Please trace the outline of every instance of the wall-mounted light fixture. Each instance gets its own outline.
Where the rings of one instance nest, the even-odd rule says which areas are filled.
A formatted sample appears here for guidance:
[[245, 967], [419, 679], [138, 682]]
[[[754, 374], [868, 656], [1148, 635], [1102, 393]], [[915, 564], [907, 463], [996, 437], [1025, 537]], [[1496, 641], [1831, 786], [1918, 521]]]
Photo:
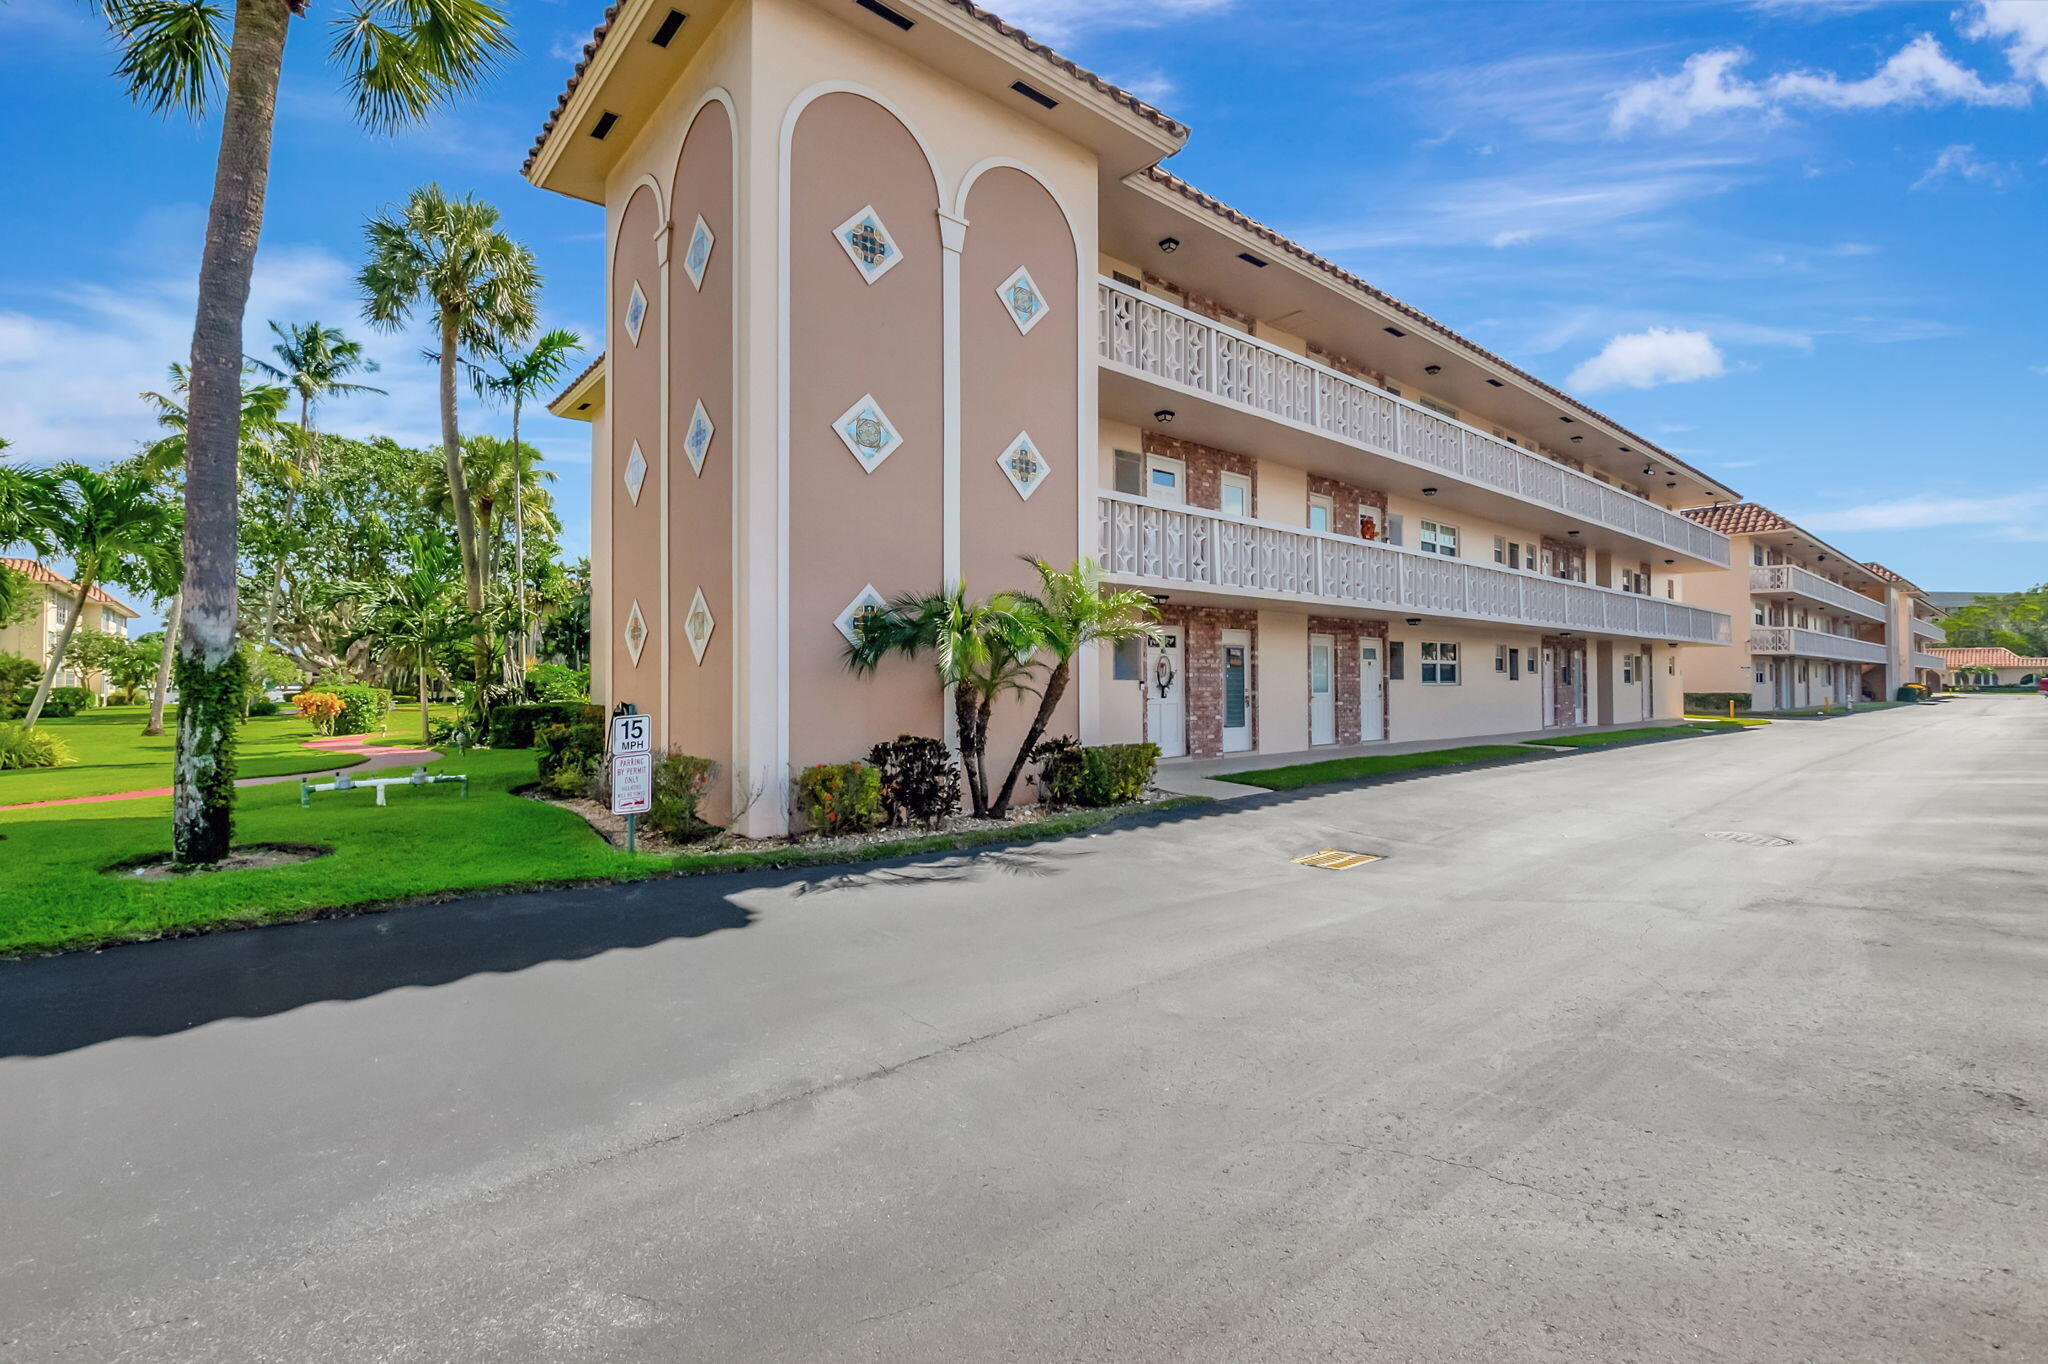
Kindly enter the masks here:
[[1409, 626], [1418, 626], [1422, 623], [1420, 617], [1410, 617], [1405, 619], [1405, 623]]
[[1169, 424], [1174, 420], [1175, 414], [1174, 410], [1168, 409], [1158, 409], [1153, 415], [1155, 422], [1161, 425]]
[[1438, 364], [1425, 365], [1425, 374], [1433, 376], [1442, 373], [1442, 366]]
[[1434, 497], [1439, 492], [1435, 486], [1422, 488], [1421, 493], [1426, 497]]
[[1178, 237], [1167, 236], [1157, 242], [1158, 249], [1163, 253], [1170, 254], [1178, 250], [1180, 243]]

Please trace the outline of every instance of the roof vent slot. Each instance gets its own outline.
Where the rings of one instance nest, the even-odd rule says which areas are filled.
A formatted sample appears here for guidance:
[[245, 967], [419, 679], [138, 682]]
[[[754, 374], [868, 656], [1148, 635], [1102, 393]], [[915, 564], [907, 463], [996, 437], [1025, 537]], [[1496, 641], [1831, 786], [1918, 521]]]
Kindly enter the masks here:
[[608, 136], [617, 122], [619, 116], [613, 111], [604, 111], [599, 117], [591, 129], [590, 136], [596, 140], [603, 140]]
[[1270, 263], [1248, 252], [1239, 252], [1237, 258], [1259, 268], [1266, 268]]
[[682, 11], [670, 9], [650, 40], [654, 46], [665, 48], [669, 45], [685, 22], [687, 17]]
[[877, 0], [855, 0], [857, 6], [873, 14], [903, 31], [908, 31], [913, 27], [916, 21]]
[[1059, 105], [1059, 101], [1021, 80], [1012, 83], [1010, 89], [1046, 109], [1056, 109]]
[[1403, 338], [1408, 334], [1401, 329], [1393, 326], [1386, 326], [1382, 329], [1387, 333], [1397, 338]]

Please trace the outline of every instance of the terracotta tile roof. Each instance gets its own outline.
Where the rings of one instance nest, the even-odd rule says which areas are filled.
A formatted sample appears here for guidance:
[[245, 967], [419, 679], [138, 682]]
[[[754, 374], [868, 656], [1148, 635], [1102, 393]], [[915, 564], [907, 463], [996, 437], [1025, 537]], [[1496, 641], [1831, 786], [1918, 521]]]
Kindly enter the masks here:
[[596, 371], [604, 365], [608, 353], [600, 350], [588, 366], [563, 386], [559, 393], [544, 405], [551, 409], [561, 402], [579, 387]]
[[[0, 565], [24, 575], [32, 581], [76, 592], [77, 583], [59, 575], [37, 560], [11, 557], [0, 557]], [[139, 616], [138, 612], [107, 593], [102, 587], [95, 585], [88, 594], [88, 601], [112, 607], [130, 617]]]
[[1787, 519], [1754, 502], [1728, 505], [1692, 508], [1683, 510], [1683, 515], [1709, 528], [1730, 536], [1777, 531], [1798, 531], [1798, 527]]
[[1388, 307], [1464, 349], [1514, 375], [1557, 400], [1600, 421], [1636, 444], [1639, 449], [1655, 452], [1659, 461], [1684, 470], [1712, 487], [1727, 487], [1721, 480], [1711, 478], [1593, 408], [1490, 351], [1418, 309], [1390, 295], [1307, 248], [1155, 165], [1144, 173], [1150, 181], [1172, 191]]
[[1936, 648], [1927, 648], [1924, 652], [1943, 658], [1951, 668], [1986, 666], [2005, 668], [2034, 668], [2048, 670], [2048, 658], [2022, 657], [2003, 647]]
[[1876, 562], [1864, 562], [1863, 567], [1890, 583], [1900, 586], [1917, 596], [1924, 596], [1922, 590], [1899, 574]]
[[[1080, 81], [1139, 115], [1176, 138], [1185, 139], [1190, 130], [1152, 105], [1081, 66], [971, 0], [945, 0], [955, 8], [998, 33], [1065, 74]], [[522, 165], [521, 175], [529, 173], [588, 69], [590, 63], [607, 38], [626, 0], [613, 0], [585, 45], [570, 77]]]

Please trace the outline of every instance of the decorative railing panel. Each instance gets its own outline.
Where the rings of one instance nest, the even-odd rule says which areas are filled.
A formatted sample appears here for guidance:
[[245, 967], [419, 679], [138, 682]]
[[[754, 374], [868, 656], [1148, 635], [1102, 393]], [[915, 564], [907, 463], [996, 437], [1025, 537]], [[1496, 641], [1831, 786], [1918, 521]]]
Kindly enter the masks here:
[[1682, 603], [1487, 566], [1356, 539], [1237, 518], [1206, 510], [1107, 493], [1098, 496], [1098, 551], [1105, 569], [1114, 576], [1184, 584], [1300, 601], [1491, 621], [1533, 628], [1556, 628], [1707, 644], [1730, 642], [1729, 618], [1725, 614]]
[[1806, 657], [1868, 663], [1884, 663], [1887, 658], [1886, 646], [1877, 642], [1864, 641], [1814, 630], [1787, 626], [1752, 626], [1747, 640], [1750, 654]]
[[1862, 618], [1882, 621], [1885, 617], [1885, 604], [1795, 565], [1753, 566], [1750, 571], [1750, 590], [1754, 593], [1792, 594], [1823, 603]]
[[1372, 386], [1117, 283], [1099, 280], [1099, 352], [1104, 358], [1166, 382], [1196, 390], [1320, 431], [1373, 451], [1441, 472], [1724, 566], [1731, 563], [1728, 538], [1685, 517]]
[[1933, 640], [1939, 643], [1946, 643], [1945, 629], [1935, 621], [1915, 616], [1912, 621], [1912, 633], [1917, 636]]

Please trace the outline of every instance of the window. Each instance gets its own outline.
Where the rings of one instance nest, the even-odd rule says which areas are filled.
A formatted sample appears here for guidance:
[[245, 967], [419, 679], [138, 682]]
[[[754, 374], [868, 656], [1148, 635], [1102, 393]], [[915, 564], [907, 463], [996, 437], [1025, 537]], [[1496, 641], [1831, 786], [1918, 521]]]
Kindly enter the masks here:
[[1458, 644], [1446, 642], [1425, 642], [1420, 645], [1420, 681], [1426, 684], [1454, 685], [1459, 682]]
[[1141, 281], [1119, 271], [1112, 271], [1112, 276], [1115, 281], [1131, 289], [1142, 289]]
[[1509, 648], [1508, 653], [1508, 675], [1510, 681], [1520, 680], [1521, 672], [1521, 652], [1519, 648]]
[[1404, 544], [1405, 524], [1405, 518], [1398, 514], [1389, 514], [1386, 519], [1386, 532], [1383, 538], [1387, 543], [1398, 546]]
[[1423, 407], [1442, 416], [1455, 420], [1459, 419], [1459, 412], [1455, 409], [1426, 397], [1418, 396], [1417, 401]]
[[1143, 640], [1136, 638], [1115, 641], [1113, 661], [1113, 681], [1136, 681], [1142, 678], [1142, 664]]
[[1766, 550], [1761, 544], [1752, 544], [1752, 562], [1754, 566], [1764, 566], [1766, 562]]
[[1755, 671], [1754, 678], [1755, 684], [1760, 685], [1765, 684], [1767, 679], [1764, 671], [1760, 669]]
[[1387, 677], [1391, 680], [1405, 680], [1405, 641], [1389, 640], [1387, 644]]
[[1493, 558], [1495, 563], [1505, 566], [1508, 562], [1508, 543], [1503, 536], [1495, 536], [1493, 540]]
[[1495, 665], [1495, 672], [1505, 674], [1507, 670], [1507, 646], [1496, 646]]
[[1183, 504], [1186, 500], [1186, 475], [1184, 461], [1158, 456], [1147, 456], [1145, 463], [1145, 495], [1155, 500]]
[[1114, 453], [1113, 485], [1115, 492], [1135, 496], [1144, 496], [1143, 459], [1138, 453], [1117, 449]]
[[1753, 624], [1761, 626], [1766, 624], [1766, 609], [1763, 603], [1753, 603]]
[[1532, 572], [1536, 570], [1538, 565], [1538, 547], [1535, 543], [1524, 544], [1522, 567]]
[[1625, 685], [1632, 685], [1636, 679], [1636, 656], [1632, 654], [1623, 654], [1621, 661], [1621, 682]]
[[1458, 557], [1458, 533], [1456, 527], [1423, 520], [1420, 524], [1419, 548], [1422, 552], [1439, 554], [1448, 557]]
[[1220, 476], [1219, 505], [1221, 511], [1227, 515], [1248, 518], [1252, 515], [1252, 481], [1248, 476], [1234, 473], [1225, 473]]
[[1334, 501], [1325, 495], [1312, 495], [1308, 498], [1307, 515], [1307, 528], [1312, 531], [1328, 533], [1331, 529], [1334, 521]]

